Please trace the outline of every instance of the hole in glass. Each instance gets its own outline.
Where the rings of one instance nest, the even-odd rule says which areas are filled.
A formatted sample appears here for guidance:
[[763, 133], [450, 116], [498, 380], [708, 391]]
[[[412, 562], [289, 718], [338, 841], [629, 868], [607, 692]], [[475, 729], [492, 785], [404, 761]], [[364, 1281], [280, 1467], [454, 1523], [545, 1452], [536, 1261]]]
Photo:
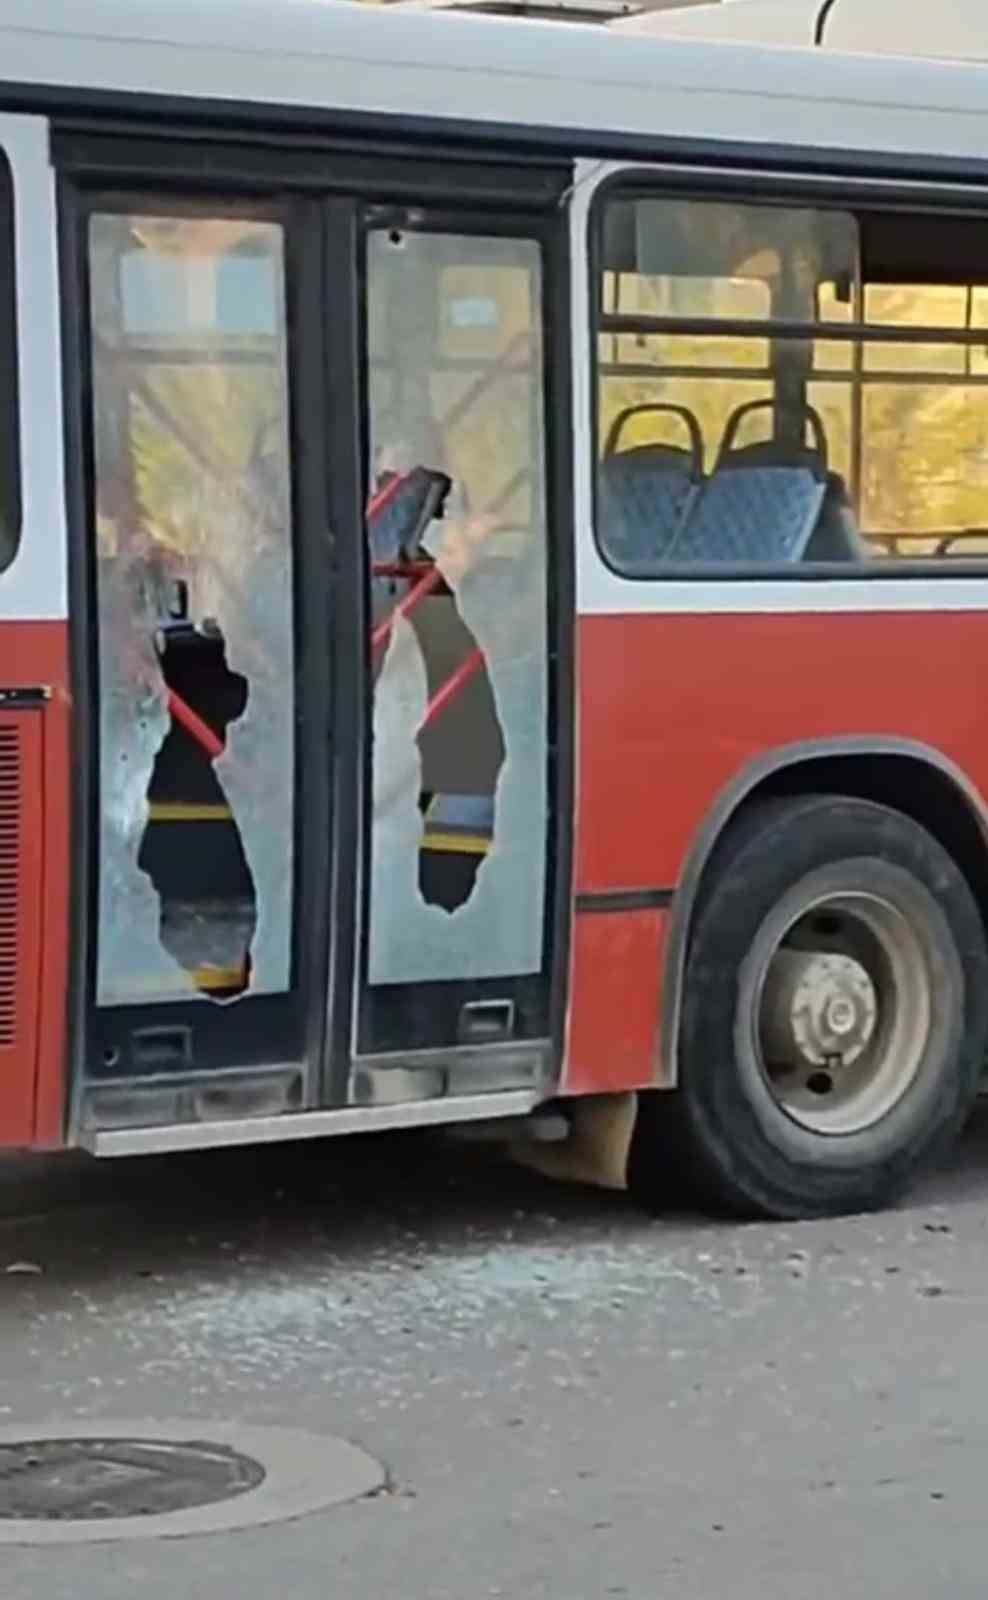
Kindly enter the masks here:
[[417, 447], [394, 426], [384, 429], [376, 463], [376, 490], [368, 510], [368, 529], [374, 572], [372, 579], [372, 662], [375, 687], [390, 651], [407, 652], [413, 639], [426, 680], [427, 703], [414, 737], [420, 776], [403, 773], [401, 783], [379, 800], [378, 813], [386, 811], [410, 782], [419, 784], [418, 890], [423, 902], [452, 914], [471, 899], [479, 870], [494, 841], [497, 784], [505, 757], [505, 744], [483, 651], [462, 612], [448, 558], [441, 569], [423, 541], [432, 521], [442, 518], [453, 481], [439, 470], [411, 465]]
[[[213, 763], [226, 747], [227, 728], [245, 714], [249, 693], [246, 677], [229, 668], [223, 635], [214, 619], [206, 619], [200, 628], [185, 620], [171, 622], [159, 630], [157, 646], [162, 675], [169, 693], [170, 724], [155, 760], [147, 793], [148, 817], [138, 856], [138, 866], [148, 875], [160, 899], [159, 937], [164, 948], [191, 977], [197, 990], [213, 1000], [233, 999], [250, 985], [252, 943], [256, 924], [256, 891], [234, 814]], [[191, 841], [186, 823], [198, 824]]]

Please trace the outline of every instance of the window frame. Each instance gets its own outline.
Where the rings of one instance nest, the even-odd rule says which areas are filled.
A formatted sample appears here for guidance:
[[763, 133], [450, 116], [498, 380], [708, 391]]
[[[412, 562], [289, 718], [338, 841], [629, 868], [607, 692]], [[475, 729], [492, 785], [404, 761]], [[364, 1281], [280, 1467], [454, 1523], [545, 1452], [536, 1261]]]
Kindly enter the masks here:
[[[650, 573], [630, 572], [613, 560], [599, 534], [600, 339], [603, 334], [621, 332], [607, 326], [608, 315], [602, 311], [606, 206], [614, 199], [693, 200], [699, 203], [792, 207], [859, 214], [884, 212], [988, 222], [988, 189], [983, 184], [943, 185], [876, 178], [833, 178], [813, 175], [633, 164], [607, 174], [593, 192], [586, 220], [585, 245], [589, 300], [590, 377], [591, 524], [595, 552], [607, 571], [623, 582], [639, 583], [801, 582], [922, 578], [955, 579], [988, 577], [988, 554], [961, 558], [881, 556], [865, 561], [822, 561], [791, 563], [657, 562]], [[658, 318], [640, 319], [650, 332], [701, 337], [834, 339], [860, 350], [867, 343], [986, 345], [984, 331], [855, 323], [745, 319]], [[862, 276], [861, 311], [866, 284]]]
[[[11, 381], [9, 395], [0, 397], [0, 576], [8, 570], [17, 558], [23, 535], [23, 485], [21, 447], [16, 194], [16, 179], [11, 161], [0, 144], [0, 357], [5, 365], [9, 359]], [[9, 483], [9, 503], [2, 487]]]

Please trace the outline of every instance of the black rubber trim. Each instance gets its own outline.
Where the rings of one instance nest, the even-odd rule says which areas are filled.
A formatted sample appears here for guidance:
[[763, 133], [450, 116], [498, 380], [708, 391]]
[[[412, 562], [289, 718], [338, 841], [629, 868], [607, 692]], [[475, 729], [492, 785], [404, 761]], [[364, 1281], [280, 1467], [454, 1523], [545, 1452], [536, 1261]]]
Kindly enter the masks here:
[[94, 90], [58, 84], [27, 84], [0, 78], [0, 108], [51, 115], [56, 119], [55, 132], [102, 118], [107, 131], [132, 131], [135, 118], [154, 124], [168, 137], [211, 138], [225, 130], [239, 141], [248, 130], [279, 143], [286, 132], [366, 141], [370, 146], [389, 139], [398, 142], [406, 155], [416, 154], [416, 146], [431, 146], [448, 160], [459, 148], [472, 155], [495, 148], [513, 164], [525, 156], [542, 166], [549, 156], [622, 159], [628, 161], [671, 161], [751, 168], [771, 173], [824, 174], [837, 180], [849, 176], [937, 183], [952, 180], [972, 189], [988, 180], [988, 159], [959, 156], [866, 150], [840, 145], [812, 147], [786, 143], [605, 130], [593, 125], [566, 127], [538, 122], [523, 125], [470, 118], [354, 111], [124, 90]]
[[575, 905], [577, 914], [629, 912], [669, 908], [676, 892], [672, 889], [640, 889], [627, 891], [594, 892], [577, 895]]
[[558, 157], [540, 160], [490, 147], [474, 149], [432, 143], [416, 148], [387, 134], [375, 142], [341, 134], [334, 138], [317, 129], [306, 134], [261, 132], [251, 127], [234, 136], [225, 128], [184, 123], [167, 130], [146, 120], [105, 124], [61, 121], [52, 123], [51, 156], [57, 170], [103, 186], [136, 179], [212, 189], [219, 187], [272, 191], [283, 185], [294, 190], [362, 197], [381, 196], [399, 201], [544, 212], [553, 212], [573, 181], [572, 161]]

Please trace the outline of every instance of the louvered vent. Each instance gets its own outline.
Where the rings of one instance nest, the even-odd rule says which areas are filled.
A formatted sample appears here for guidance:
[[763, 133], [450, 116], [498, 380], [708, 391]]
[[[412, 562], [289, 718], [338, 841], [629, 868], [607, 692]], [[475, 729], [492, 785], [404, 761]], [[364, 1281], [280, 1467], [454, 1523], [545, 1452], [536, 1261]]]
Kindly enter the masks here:
[[15, 723], [0, 724], [0, 1047], [11, 1047], [16, 1040], [18, 1019], [18, 933], [20, 920], [22, 844], [22, 823], [24, 812], [24, 778], [21, 746], [22, 727]]
[[[43, 871], [45, 814], [43, 772], [45, 705], [38, 694], [0, 689], [0, 1147], [30, 1144], [33, 1136], [41, 1000]], [[20, 704], [10, 703], [18, 695]]]

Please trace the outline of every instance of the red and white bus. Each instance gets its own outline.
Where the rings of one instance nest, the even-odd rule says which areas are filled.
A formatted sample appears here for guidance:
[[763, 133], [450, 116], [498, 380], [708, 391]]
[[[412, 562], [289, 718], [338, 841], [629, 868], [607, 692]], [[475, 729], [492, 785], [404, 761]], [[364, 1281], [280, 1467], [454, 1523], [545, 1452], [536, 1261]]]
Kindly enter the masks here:
[[295, 0], [38, 0], [0, 12], [0, 1146], [123, 1154], [464, 1122], [508, 1134], [566, 1132], [584, 1105], [637, 1105], [627, 1183], [649, 1205], [678, 1185], [753, 1214], [813, 1215], [885, 1203], [953, 1136], [976, 1094], [988, 1035], [988, 73], [975, 66], [673, 40]]

